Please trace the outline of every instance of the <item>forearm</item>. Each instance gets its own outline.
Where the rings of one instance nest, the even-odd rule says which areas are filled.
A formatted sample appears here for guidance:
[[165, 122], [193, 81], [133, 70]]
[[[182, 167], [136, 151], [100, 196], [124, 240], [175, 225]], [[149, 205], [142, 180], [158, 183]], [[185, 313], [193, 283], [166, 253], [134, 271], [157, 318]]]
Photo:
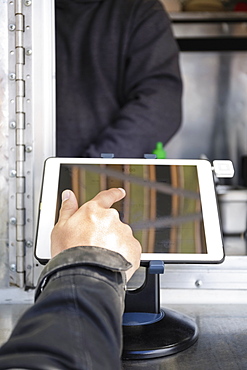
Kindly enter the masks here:
[[163, 91], [158, 91], [156, 86], [154, 96], [149, 96], [141, 92], [129, 103], [122, 108], [116, 120], [102, 132], [99, 136], [88, 148], [86, 152], [86, 157], [98, 157], [102, 153], [113, 153], [115, 157], [125, 157], [142, 158], [147, 153], [151, 153], [155, 148], [157, 142], [160, 141], [165, 145], [175, 134], [178, 130], [181, 124], [181, 85], [179, 81], [175, 81], [173, 89], [162, 88]]
[[[15, 328], [10, 339], [0, 350], [0, 368], [14, 367], [20, 367], [45, 370], [49, 368], [64, 369], [96, 369], [105, 368], [114, 370], [120, 368], [121, 344], [121, 323], [124, 304], [124, 276], [121, 272], [126, 268], [126, 261], [113, 252], [109, 253], [101, 249], [93, 252], [95, 259], [88, 248], [79, 247], [66, 251], [52, 261], [50, 266], [47, 266], [38, 288], [38, 298], [33, 307], [26, 312]], [[107, 267], [101, 264], [103, 258], [110, 262]], [[113, 263], [117, 266], [115, 272], [112, 268]], [[44, 285], [43, 291], [39, 294], [39, 289]], [[65, 254], [68, 263], [64, 263]]]

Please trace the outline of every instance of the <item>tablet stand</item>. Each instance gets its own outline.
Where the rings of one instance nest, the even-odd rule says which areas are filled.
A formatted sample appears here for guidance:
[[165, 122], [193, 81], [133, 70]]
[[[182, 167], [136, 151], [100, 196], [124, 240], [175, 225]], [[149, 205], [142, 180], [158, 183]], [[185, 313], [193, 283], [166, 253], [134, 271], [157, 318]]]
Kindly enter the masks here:
[[133, 291], [126, 291], [125, 308], [125, 312], [123, 316], [123, 359], [148, 359], [171, 355], [186, 349], [196, 342], [198, 335], [198, 329], [196, 323], [191, 319], [184, 315], [168, 309], [160, 310], [160, 282], [159, 275], [164, 272], [164, 261], [150, 261], [147, 265], [143, 264], [146, 268], [146, 279], [141, 287]]
[[[191, 319], [184, 315], [168, 309], [164, 310], [160, 309], [160, 280], [159, 275], [164, 273], [164, 261], [151, 261], [146, 263], [141, 263], [146, 269], [146, 279], [141, 287], [133, 291], [127, 291], [125, 301], [125, 312], [123, 316], [123, 351], [122, 355], [123, 359], [148, 359], [171, 355], [186, 349], [195, 343], [198, 337], [198, 329], [196, 323]], [[101, 158], [114, 158], [114, 153], [102, 153]], [[156, 159], [156, 154], [144, 154], [144, 159]]]

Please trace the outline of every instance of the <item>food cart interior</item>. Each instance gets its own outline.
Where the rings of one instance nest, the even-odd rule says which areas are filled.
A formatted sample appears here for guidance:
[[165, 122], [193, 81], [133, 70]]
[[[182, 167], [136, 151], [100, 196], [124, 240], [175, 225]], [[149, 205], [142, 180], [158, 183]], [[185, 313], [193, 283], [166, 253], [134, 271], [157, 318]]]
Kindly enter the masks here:
[[[165, 273], [160, 276], [160, 295], [161, 307], [172, 309], [189, 316], [196, 322], [199, 330], [198, 340], [190, 348], [175, 354], [159, 358], [123, 361], [123, 369], [146, 369], [150, 370], [171, 369], [245, 369], [247, 361], [246, 345], [247, 321], [247, 251], [246, 237], [247, 211], [247, 22], [246, 1], [194, 1], [162, 0], [170, 16], [174, 34], [180, 49], [180, 63], [184, 87], [183, 102], [183, 120], [181, 129], [166, 146], [167, 158], [206, 158], [210, 161], [217, 160], [231, 160], [236, 174], [230, 179], [218, 179], [216, 183], [216, 194], [218, 201], [226, 257], [222, 264], [173, 264], [165, 266]], [[34, 257], [34, 239], [43, 165], [44, 159], [55, 154], [55, 72], [54, 37], [54, 1], [0, 1], [0, 102], [0, 187], [1, 191], [0, 206], [1, 223], [0, 228], [0, 344], [7, 340], [16, 321], [33, 302], [34, 288], [42, 267]], [[25, 16], [25, 28], [24, 32], [26, 94], [23, 102], [27, 125], [16, 127], [15, 105], [16, 91], [16, 74], [21, 63], [16, 54], [16, 35], [19, 31], [16, 10], [18, 5]], [[142, 278], [143, 270], [136, 274], [136, 281]], [[25, 155], [18, 156], [23, 145], [25, 145]], [[25, 205], [19, 193], [24, 193]], [[23, 177], [26, 185], [23, 190]], [[17, 174], [23, 170], [23, 176]]]

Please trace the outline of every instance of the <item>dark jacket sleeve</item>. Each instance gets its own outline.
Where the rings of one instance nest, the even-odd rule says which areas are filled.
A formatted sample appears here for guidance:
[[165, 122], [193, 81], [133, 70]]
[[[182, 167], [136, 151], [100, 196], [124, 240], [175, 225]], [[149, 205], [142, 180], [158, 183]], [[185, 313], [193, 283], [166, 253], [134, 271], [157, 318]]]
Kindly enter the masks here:
[[0, 369], [12, 369], [16, 368], [45, 370], [50, 369], [83, 369], [87, 370], [108, 369], [116, 370], [120, 368], [120, 363], [122, 340], [121, 328], [122, 324], [122, 315], [124, 308], [125, 271], [131, 266], [121, 255], [110, 251], [95, 247], [77, 247], [65, 251], [59, 254], [48, 263], [42, 273], [36, 291], [36, 302], [23, 316], [19, 321], [7, 343], [0, 350]]
[[159, 1], [151, 0], [147, 1], [135, 1], [136, 6], [132, 11], [126, 62], [122, 79], [122, 106], [114, 122], [102, 131], [97, 141], [91, 144], [87, 151], [87, 157], [97, 157], [101, 153], [114, 153], [116, 157], [142, 157], [146, 153], [151, 153], [157, 142], [162, 141], [165, 145], [177, 131], [181, 124], [181, 107], [182, 85], [180, 73], [178, 48], [172, 32], [169, 18]]

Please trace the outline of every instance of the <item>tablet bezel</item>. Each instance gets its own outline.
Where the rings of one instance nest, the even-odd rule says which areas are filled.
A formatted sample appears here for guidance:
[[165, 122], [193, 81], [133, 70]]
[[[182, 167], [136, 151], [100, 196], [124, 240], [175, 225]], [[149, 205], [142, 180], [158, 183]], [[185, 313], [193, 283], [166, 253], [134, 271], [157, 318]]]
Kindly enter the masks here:
[[[50, 258], [50, 234], [55, 222], [57, 199], [57, 193], [59, 180], [60, 164], [113, 164], [158, 165], [175, 165], [196, 166], [197, 168], [205, 232], [207, 249], [208, 253], [199, 254], [171, 253], [142, 253], [141, 261], [161, 260], [167, 263], [221, 263], [224, 259], [224, 254], [223, 241], [219, 218], [218, 208], [211, 165], [209, 161], [205, 160], [183, 159], [145, 159], [95, 158], [52, 158], [47, 159], [45, 163], [39, 209], [39, 213], [35, 247], [35, 256], [38, 261], [42, 263], [47, 263]], [[41, 232], [41, 230], [46, 230], [46, 232]]]

